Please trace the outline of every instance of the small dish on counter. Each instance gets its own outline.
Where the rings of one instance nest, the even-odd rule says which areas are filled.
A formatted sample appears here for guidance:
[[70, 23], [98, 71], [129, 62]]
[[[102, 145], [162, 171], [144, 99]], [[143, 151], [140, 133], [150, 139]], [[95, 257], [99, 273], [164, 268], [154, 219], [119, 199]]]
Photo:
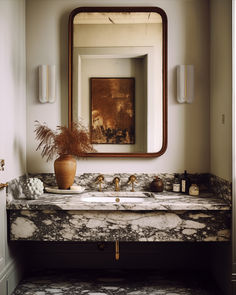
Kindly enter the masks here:
[[78, 194], [84, 192], [85, 188], [86, 187], [78, 186], [73, 186], [69, 189], [59, 189], [59, 188], [55, 186], [56, 187], [45, 187], [45, 191], [50, 193], [63, 194]]

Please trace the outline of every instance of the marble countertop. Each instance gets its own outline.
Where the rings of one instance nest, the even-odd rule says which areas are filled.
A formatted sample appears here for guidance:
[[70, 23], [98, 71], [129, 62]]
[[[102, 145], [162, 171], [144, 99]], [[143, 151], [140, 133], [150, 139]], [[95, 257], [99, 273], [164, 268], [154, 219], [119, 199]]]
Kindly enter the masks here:
[[[86, 192], [86, 191], [80, 194], [62, 194], [44, 193], [37, 200], [15, 199], [7, 202], [7, 210], [54, 210], [83, 211], [87, 210], [92, 211], [164, 211], [194, 210], [231, 210], [231, 206], [230, 203], [209, 193], [205, 193], [198, 196], [192, 196], [170, 192], [155, 193], [141, 192], [133, 193], [133, 197], [140, 197], [143, 201], [129, 201], [117, 203], [112, 201], [106, 202], [94, 202], [84, 201], [88, 198], [101, 197], [104, 193], [94, 192]], [[113, 199], [121, 193], [110, 192], [106, 192], [106, 196], [110, 194], [113, 198]], [[147, 195], [142, 199], [143, 194]], [[124, 198], [125, 192], [123, 196]]]

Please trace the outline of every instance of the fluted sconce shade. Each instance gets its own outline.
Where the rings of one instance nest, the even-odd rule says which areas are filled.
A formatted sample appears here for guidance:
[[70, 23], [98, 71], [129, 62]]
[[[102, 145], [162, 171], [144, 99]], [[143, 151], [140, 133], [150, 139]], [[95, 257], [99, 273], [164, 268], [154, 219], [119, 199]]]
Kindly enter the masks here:
[[177, 101], [180, 103], [192, 103], [194, 99], [194, 66], [192, 65], [181, 65], [177, 66]]
[[39, 101], [42, 103], [47, 103], [47, 102], [51, 103], [55, 102], [56, 98], [56, 66], [54, 65], [40, 65], [39, 68]]

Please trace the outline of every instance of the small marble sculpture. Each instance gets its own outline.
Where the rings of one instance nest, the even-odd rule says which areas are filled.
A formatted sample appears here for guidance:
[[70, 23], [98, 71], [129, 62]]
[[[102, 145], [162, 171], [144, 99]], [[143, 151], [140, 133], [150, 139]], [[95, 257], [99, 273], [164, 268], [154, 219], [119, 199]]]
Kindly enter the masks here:
[[43, 194], [44, 190], [43, 182], [40, 179], [36, 178], [28, 178], [25, 183], [23, 187], [23, 192], [27, 199], [36, 199], [41, 195]]

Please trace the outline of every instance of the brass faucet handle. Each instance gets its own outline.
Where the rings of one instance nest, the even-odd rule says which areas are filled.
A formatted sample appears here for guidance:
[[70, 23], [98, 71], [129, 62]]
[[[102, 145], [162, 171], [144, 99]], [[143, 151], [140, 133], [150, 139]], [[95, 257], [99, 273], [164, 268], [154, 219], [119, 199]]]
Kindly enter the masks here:
[[102, 189], [102, 183], [104, 183], [104, 176], [103, 175], [99, 175], [96, 179], [95, 183], [99, 183], [99, 190], [101, 193]]
[[118, 182], [119, 183], [120, 182], [120, 178], [118, 177], [116, 177], [113, 179], [113, 183], [117, 183]]
[[129, 178], [128, 184], [132, 183], [137, 182], [137, 179], [135, 175], [131, 175]]
[[104, 176], [103, 175], [99, 175], [96, 179], [95, 183], [103, 183], [104, 181]]

